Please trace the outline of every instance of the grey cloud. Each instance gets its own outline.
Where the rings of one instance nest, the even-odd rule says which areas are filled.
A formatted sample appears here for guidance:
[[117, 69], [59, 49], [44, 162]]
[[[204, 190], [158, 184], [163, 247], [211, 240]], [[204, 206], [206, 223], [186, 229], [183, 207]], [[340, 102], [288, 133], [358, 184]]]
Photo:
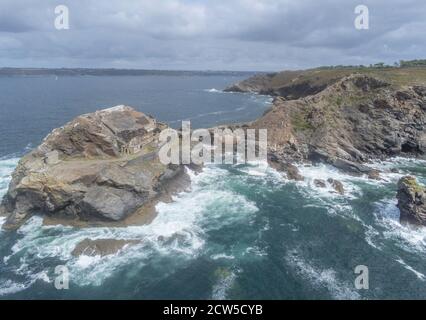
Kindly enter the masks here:
[[[229, 0], [225, 1], [211, 0], [143, 0], [139, 1], [125, 0], [98, 1], [92, 0], [59, 1], [70, 8], [70, 30], [60, 32], [54, 28], [54, 7], [59, 4], [56, 0], [36, 1], [27, 0], [21, 1], [2, 0], [0, 4], [0, 63], [4, 66], [43, 66], [60, 67], [64, 66], [192, 69], [228, 69], [273, 70], [335, 64], [365, 64], [381, 61], [390, 63], [399, 59], [424, 58], [426, 44], [424, 40], [426, 0], [322, 0]], [[361, 31], [354, 28], [354, 7], [362, 2], [370, 8], [370, 29]]]

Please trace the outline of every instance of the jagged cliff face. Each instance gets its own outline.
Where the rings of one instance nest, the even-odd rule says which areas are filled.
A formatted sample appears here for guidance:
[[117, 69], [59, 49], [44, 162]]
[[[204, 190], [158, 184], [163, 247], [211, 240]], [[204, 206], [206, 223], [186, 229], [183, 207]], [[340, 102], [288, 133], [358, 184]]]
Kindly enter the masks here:
[[[369, 160], [398, 156], [408, 156], [426, 159], [426, 68], [422, 69], [397, 69], [351, 73], [351, 70], [330, 71], [310, 70], [303, 72], [286, 72], [254, 77], [230, 87], [228, 91], [265, 93], [275, 96], [272, 108], [250, 126], [258, 129], [268, 128], [268, 153], [270, 164], [286, 172], [289, 179], [301, 180], [304, 178], [294, 171], [291, 162], [322, 161], [355, 175], [366, 174], [373, 179], [380, 179], [380, 172], [367, 166]], [[413, 177], [405, 177], [399, 182], [397, 195], [401, 221], [419, 225], [426, 225], [426, 195], [424, 187], [420, 186]], [[324, 181], [316, 180], [318, 186], [325, 185]]]
[[[169, 168], [160, 163], [156, 155], [158, 147], [158, 134], [166, 126], [143, 114], [125, 106], [119, 106], [78, 117], [62, 127], [55, 130], [45, 138], [42, 144], [33, 151], [21, 159], [14, 173], [7, 193], [0, 207], [0, 214], [7, 214], [8, 218], [4, 227], [9, 228], [17, 227], [32, 214], [47, 214], [73, 219], [96, 220], [120, 220], [133, 213], [160, 192], [165, 178], [181, 172], [182, 168]], [[129, 150], [129, 142], [140, 141], [137, 150]]]
[[426, 153], [426, 88], [421, 86], [407, 86], [396, 89], [388, 83], [366, 75], [349, 75], [330, 85], [320, 92], [316, 94], [293, 100], [278, 97], [274, 100], [273, 107], [261, 118], [252, 124], [255, 128], [267, 128], [269, 150], [275, 157], [282, 161], [289, 161], [318, 160], [329, 162], [340, 168], [357, 173], [367, 173], [369, 169], [360, 164], [372, 159], [400, 155], [418, 156], [424, 158]]

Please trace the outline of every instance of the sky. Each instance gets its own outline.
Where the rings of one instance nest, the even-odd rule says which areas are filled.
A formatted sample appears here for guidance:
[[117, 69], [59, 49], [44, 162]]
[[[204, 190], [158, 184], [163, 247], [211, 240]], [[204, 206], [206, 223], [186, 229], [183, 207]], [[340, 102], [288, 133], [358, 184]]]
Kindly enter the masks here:
[[[426, 58], [426, 0], [160, 0], [0, 0], [0, 67], [70, 67], [193, 70], [228, 70], [271, 71], [306, 68], [327, 65], [355, 65], [382, 62], [392, 64], [396, 61], [420, 58]], [[367, 5], [369, 16], [369, 29], [356, 29], [354, 22], [358, 15], [354, 9], [359, 5]], [[69, 29], [56, 29], [55, 22], [58, 16], [54, 9], [61, 4], [68, 8]]]

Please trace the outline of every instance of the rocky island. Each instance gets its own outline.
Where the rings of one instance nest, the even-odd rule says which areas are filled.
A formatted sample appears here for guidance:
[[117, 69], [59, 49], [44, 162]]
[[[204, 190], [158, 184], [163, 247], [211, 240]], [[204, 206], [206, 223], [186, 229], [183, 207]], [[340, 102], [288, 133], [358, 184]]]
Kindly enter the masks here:
[[80, 116], [60, 128], [53, 130], [37, 148], [22, 158], [13, 174], [9, 189], [0, 206], [0, 213], [8, 217], [3, 227], [7, 229], [17, 228], [32, 215], [41, 213], [51, 217], [82, 221], [118, 221], [130, 216], [154, 199], [167, 191], [168, 183], [172, 177], [185, 175], [183, 167], [177, 166], [166, 166], [161, 163], [156, 155], [159, 148], [158, 136], [160, 131], [168, 126], [127, 106], [118, 106], [93, 113]]

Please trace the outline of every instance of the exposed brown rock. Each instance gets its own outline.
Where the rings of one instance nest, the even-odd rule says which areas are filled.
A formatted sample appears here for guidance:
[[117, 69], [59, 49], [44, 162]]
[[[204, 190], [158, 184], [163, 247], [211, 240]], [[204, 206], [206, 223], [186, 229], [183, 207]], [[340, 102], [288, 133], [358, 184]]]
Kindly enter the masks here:
[[377, 180], [381, 180], [380, 171], [378, 170], [373, 170], [375, 169], [371, 170], [368, 174], [368, 179]]
[[335, 190], [338, 193], [342, 195], [346, 194], [345, 193], [344, 187], [342, 182], [341, 181], [330, 178], [327, 181]]
[[300, 181], [304, 181], [304, 178], [300, 173], [297, 167], [289, 163], [283, 165], [284, 170], [287, 174], [287, 178], [290, 180]]
[[398, 191], [397, 195], [398, 203], [398, 207], [400, 211], [400, 218], [401, 222], [406, 222], [417, 225], [422, 225], [426, 226], [426, 188], [418, 183], [415, 178], [410, 176], [407, 176], [400, 179], [398, 183]]
[[326, 188], [326, 182], [324, 180], [320, 179], [314, 179], [314, 185], [319, 188]]

